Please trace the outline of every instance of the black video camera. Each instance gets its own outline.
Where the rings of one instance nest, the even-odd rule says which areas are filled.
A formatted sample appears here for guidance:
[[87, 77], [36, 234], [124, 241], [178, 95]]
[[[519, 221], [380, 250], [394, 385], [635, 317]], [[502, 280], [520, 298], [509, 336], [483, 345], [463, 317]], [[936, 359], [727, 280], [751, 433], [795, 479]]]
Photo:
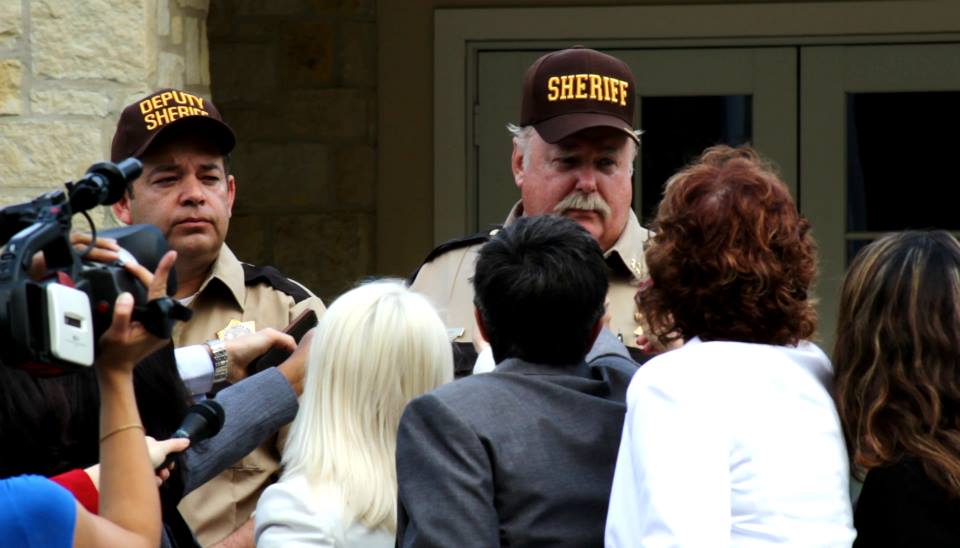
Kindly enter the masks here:
[[[119, 294], [126, 291], [134, 296], [133, 320], [141, 322], [148, 331], [161, 338], [170, 337], [174, 321], [189, 319], [192, 311], [168, 297], [148, 301], [146, 288], [118, 262], [108, 264], [83, 261], [87, 251], [78, 254], [70, 243], [71, 218], [76, 212], [86, 216], [96, 239], [96, 229], [86, 211], [96, 206], [113, 204], [121, 199], [129, 182], [140, 174], [142, 166], [134, 157], [116, 164], [104, 162], [91, 166], [84, 177], [66, 185], [66, 191], [48, 192], [31, 201], [0, 209], [0, 321], [0, 363], [28, 370], [35, 375], [54, 375], [70, 369], [92, 365], [96, 354], [96, 343], [111, 323], [114, 303]], [[116, 238], [121, 248], [121, 258], [132, 258], [153, 272], [169, 247], [159, 230], [151, 225], [134, 225], [106, 231], [100, 235]], [[47, 270], [40, 279], [31, 278], [34, 254], [43, 252]], [[172, 295], [176, 289], [175, 273], [170, 271], [167, 292]]]

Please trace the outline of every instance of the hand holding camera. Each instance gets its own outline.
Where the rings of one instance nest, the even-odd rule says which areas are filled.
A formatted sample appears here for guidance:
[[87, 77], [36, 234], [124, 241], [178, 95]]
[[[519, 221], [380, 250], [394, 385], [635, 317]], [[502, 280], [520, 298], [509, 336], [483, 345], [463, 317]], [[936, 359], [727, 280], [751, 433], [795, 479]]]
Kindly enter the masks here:
[[[149, 332], [142, 323], [133, 320], [134, 298], [130, 293], [124, 292], [119, 295], [114, 305], [113, 320], [109, 327], [100, 338], [99, 345], [100, 351], [97, 360], [97, 368], [124, 368], [131, 371], [136, 363], [162, 347], [166, 340]], [[147, 301], [166, 297], [167, 277], [176, 259], [176, 251], [169, 251], [163, 256], [155, 273], [136, 263], [125, 263], [124, 268], [131, 272], [147, 290]]]
[[[0, 325], [0, 339], [10, 342], [0, 347], [0, 362], [25, 369], [37, 375], [54, 375], [72, 367], [91, 366], [100, 351], [96, 344], [111, 324], [115, 302], [128, 321], [162, 339], [170, 336], [174, 322], [188, 320], [191, 311], [167, 296], [175, 291], [176, 284], [171, 261], [164, 266], [163, 285], [153, 289], [153, 278], [148, 269], [158, 269], [168, 246], [160, 231], [151, 225], [137, 225], [106, 231], [117, 240], [98, 238], [91, 220], [92, 236], [71, 235], [72, 215], [79, 213], [89, 218], [86, 211], [96, 206], [114, 203], [122, 197], [128, 183], [140, 174], [141, 162], [131, 158], [117, 164], [101, 163], [93, 165], [84, 177], [66, 185], [67, 191], [49, 192], [29, 202], [0, 209]], [[120, 260], [131, 256], [124, 248], [134, 249], [140, 261]], [[130, 297], [117, 298], [126, 292]]]

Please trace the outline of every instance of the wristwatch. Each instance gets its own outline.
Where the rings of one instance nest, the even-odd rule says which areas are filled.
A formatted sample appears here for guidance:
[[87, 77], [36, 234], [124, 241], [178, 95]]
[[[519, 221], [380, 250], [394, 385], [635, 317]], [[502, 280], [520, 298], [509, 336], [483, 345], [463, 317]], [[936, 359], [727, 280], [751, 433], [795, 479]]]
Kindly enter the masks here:
[[224, 342], [218, 339], [211, 339], [205, 343], [208, 348], [214, 364], [214, 369], [213, 382], [217, 383], [227, 380], [228, 372], [229, 359], [225, 344]]

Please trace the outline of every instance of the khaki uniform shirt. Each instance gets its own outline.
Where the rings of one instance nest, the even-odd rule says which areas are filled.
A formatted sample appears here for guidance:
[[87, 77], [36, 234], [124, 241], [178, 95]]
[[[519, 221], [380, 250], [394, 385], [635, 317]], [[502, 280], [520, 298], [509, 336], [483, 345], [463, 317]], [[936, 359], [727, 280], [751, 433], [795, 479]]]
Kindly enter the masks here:
[[[411, 285], [412, 289], [426, 296], [437, 309], [451, 334], [451, 340], [455, 343], [470, 343], [474, 341], [476, 328], [474, 314], [472, 279], [479, 250], [483, 243], [472, 245], [451, 250], [422, 265]], [[611, 276], [606, 305], [609, 318], [608, 328], [630, 348], [637, 348], [636, 339], [641, 321], [634, 298], [640, 282], [648, 276], [644, 256], [644, 243], [653, 234], [641, 226], [635, 214], [631, 211], [625, 227], [618, 240], [604, 254], [611, 271]], [[512, 209], [503, 226], [508, 226], [522, 215], [522, 205], [518, 202]]]
[[[294, 297], [260, 280], [250, 285], [246, 285], [244, 267], [225, 243], [211, 272], [190, 304], [194, 314], [189, 322], [177, 324], [172, 335], [176, 347], [200, 344], [217, 337], [217, 332], [225, 328], [231, 319], [254, 322], [257, 330], [268, 327], [281, 330], [303, 311], [311, 307], [320, 315], [324, 309], [323, 301], [295, 282], [286, 279], [308, 295], [297, 303]], [[192, 492], [181, 501], [179, 510], [204, 547], [223, 539], [249, 519], [263, 490], [276, 479], [275, 475], [279, 469], [280, 445], [275, 435], [240, 461]]]

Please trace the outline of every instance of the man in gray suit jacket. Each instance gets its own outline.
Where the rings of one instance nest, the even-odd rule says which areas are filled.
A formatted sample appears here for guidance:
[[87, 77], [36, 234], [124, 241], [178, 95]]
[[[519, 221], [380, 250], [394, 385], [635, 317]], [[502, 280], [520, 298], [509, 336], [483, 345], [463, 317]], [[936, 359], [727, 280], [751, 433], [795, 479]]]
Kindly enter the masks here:
[[608, 280], [602, 252], [593, 238], [575, 222], [558, 216], [524, 217], [502, 230], [480, 250], [474, 280], [477, 325], [490, 343], [498, 366], [494, 372], [461, 379], [411, 401], [400, 422], [397, 447], [399, 495], [398, 545], [403, 547], [602, 546], [605, 517], [625, 410], [625, 393], [636, 364], [612, 353], [588, 365], [583, 360], [602, 327]]

